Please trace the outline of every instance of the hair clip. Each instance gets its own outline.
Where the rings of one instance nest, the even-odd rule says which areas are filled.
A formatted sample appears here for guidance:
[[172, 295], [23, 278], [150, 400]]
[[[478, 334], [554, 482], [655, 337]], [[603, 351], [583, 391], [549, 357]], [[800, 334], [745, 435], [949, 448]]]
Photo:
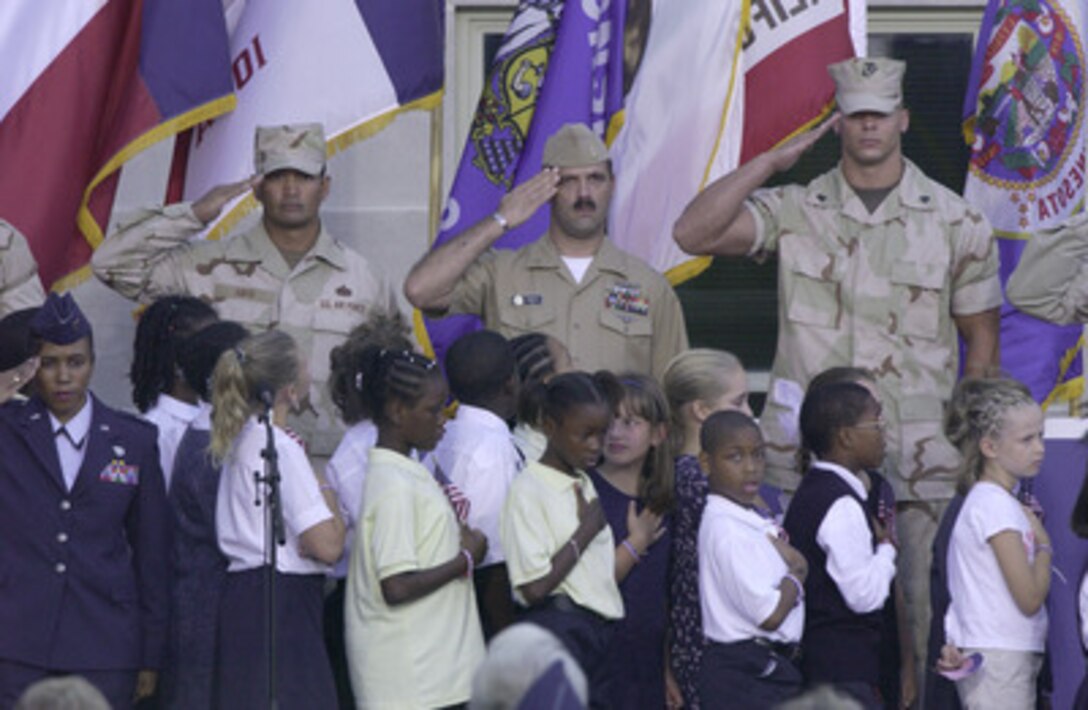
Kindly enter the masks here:
[[240, 365], [244, 365], [246, 358], [246, 354], [240, 347], [236, 346], [233, 349], [233, 350]]
[[363, 388], [364, 376], [362, 371], [358, 371], [360, 372], [356, 372], [354, 380], [354, 386], [357, 392], [362, 392]]

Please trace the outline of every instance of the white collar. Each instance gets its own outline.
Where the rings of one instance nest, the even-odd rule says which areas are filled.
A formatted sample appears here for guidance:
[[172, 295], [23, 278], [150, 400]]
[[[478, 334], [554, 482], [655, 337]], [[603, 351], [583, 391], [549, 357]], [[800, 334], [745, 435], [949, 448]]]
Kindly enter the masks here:
[[499, 416], [488, 410], [462, 403], [458, 407], [455, 419], [458, 423], [473, 427], [484, 428], [499, 432], [507, 436], [511, 435], [510, 428]]
[[777, 532], [777, 527], [773, 519], [766, 518], [753, 509], [739, 504], [725, 496], [711, 492], [707, 497], [707, 506], [719, 513], [747, 527], [760, 531]]
[[200, 408], [199, 404], [190, 404], [168, 394], [161, 393], [157, 398], [154, 406], [148, 412], [149, 416], [155, 413], [161, 413], [178, 420], [189, 423], [200, 413]]
[[818, 468], [834, 473], [848, 484], [855, 494], [863, 501], [867, 499], [867, 493], [861, 480], [855, 475], [843, 466], [831, 462], [819, 460], [814, 460], [811, 465]]
[[190, 422], [190, 426], [198, 430], [211, 431], [211, 420], [212, 406], [209, 402], [200, 401], [197, 405], [198, 411], [196, 415]]
[[59, 430], [65, 428], [70, 441], [74, 444], [84, 442], [90, 428], [92, 415], [91, 397], [88, 392], [85, 403], [81, 410], [67, 422], [63, 423], [49, 411], [49, 416], [53, 434], [56, 435]]

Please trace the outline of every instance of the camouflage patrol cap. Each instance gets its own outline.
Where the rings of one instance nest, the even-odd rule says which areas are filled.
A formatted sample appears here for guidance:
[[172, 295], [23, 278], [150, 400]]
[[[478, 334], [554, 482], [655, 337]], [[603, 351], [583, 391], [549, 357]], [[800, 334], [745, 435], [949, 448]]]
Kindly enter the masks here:
[[548, 139], [545, 145], [541, 165], [564, 168], [584, 167], [608, 161], [609, 159], [608, 151], [602, 140], [587, 126], [581, 123], [570, 123], [563, 126]]
[[256, 173], [266, 175], [278, 170], [293, 169], [312, 176], [318, 176], [325, 169], [326, 149], [323, 125], [319, 123], [272, 126], [257, 126], [255, 133], [255, 153], [254, 160]]
[[902, 78], [906, 68], [905, 62], [887, 58], [855, 58], [829, 65], [828, 71], [836, 85], [836, 101], [841, 112], [846, 115], [869, 111], [884, 114], [889, 114], [902, 104]]
[[30, 330], [33, 335], [43, 341], [57, 345], [69, 345], [91, 335], [91, 328], [89, 322], [70, 293], [59, 294], [51, 292], [43, 305], [39, 308], [30, 321]]

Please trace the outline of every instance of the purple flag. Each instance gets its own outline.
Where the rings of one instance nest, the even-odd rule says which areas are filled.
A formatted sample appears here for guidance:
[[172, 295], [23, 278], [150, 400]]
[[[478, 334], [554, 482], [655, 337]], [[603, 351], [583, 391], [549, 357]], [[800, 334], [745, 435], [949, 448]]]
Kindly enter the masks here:
[[[1058, 224], [1083, 202], [1085, 137], [1080, 124], [1086, 108], [1082, 49], [1086, 36], [1084, 0], [990, 0], [984, 15], [964, 108], [964, 134], [973, 151], [964, 196], [992, 222], [998, 239], [1003, 285], [1017, 264], [1025, 244], [1034, 232]], [[1001, 313], [1001, 352], [1003, 369], [1026, 384], [1039, 401], [1077, 396], [1083, 384], [1078, 345], [1082, 326], [1056, 326], [1023, 314], [1006, 302]]]
[[[508, 190], [540, 172], [544, 142], [565, 123], [580, 122], [590, 125], [603, 139], [611, 117], [623, 107], [623, 33], [626, 2], [622, 0], [521, 0], [490, 70], [443, 215], [435, 247], [493, 213]], [[463, 333], [480, 328], [479, 319], [467, 316], [453, 316], [438, 320], [426, 319], [426, 333], [417, 333], [442, 362], [447, 346]], [[543, 206], [529, 221], [505, 234], [495, 246], [499, 248], [517, 248], [542, 236], [548, 228], [549, 206]]]

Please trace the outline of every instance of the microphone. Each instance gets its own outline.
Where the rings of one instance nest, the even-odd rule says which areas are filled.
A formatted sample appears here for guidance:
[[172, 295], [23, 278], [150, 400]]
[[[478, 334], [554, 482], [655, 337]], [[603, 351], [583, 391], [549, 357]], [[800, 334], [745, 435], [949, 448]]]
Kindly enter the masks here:
[[260, 383], [257, 388], [257, 400], [262, 403], [266, 409], [270, 410], [273, 408], [275, 399], [275, 394], [271, 387], [264, 383]]

